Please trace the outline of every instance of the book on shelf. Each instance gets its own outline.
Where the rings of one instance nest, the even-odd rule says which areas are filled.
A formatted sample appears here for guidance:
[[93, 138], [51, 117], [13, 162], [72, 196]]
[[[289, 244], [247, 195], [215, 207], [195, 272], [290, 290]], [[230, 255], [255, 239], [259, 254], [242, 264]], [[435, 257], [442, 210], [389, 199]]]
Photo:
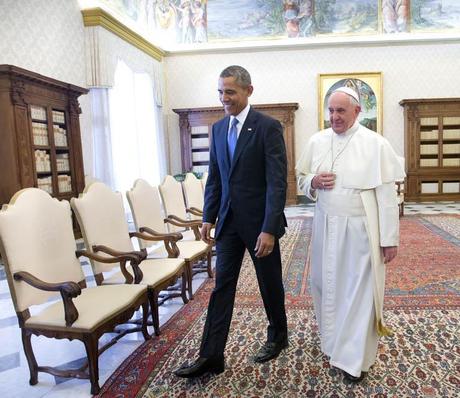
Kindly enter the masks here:
[[51, 170], [50, 156], [48, 152], [43, 150], [35, 150], [35, 159], [36, 171], [39, 172], [50, 172]]
[[452, 181], [453, 182], [443, 182], [442, 187], [443, 192], [446, 193], [460, 193], [460, 182], [456, 182]]
[[193, 152], [192, 155], [192, 161], [209, 161], [209, 152]]
[[192, 126], [191, 129], [191, 133], [192, 135], [203, 134], [208, 134], [208, 126], [206, 125], [202, 125], [200, 126]]
[[67, 145], [67, 134], [66, 130], [56, 125], [53, 125], [53, 129], [55, 146], [66, 147]]
[[421, 185], [421, 193], [429, 194], [430, 193], [438, 193], [439, 191], [439, 184], [436, 182], [422, 182]]
[[422, 117], [424, 118], [420, 118], [420, 125], [423, 126], [437, 126], [438, 124], [438, 117]]
[[443, 161], [443, 166], [448, 167], [460, 167], [460, 156], [456, 158], [444, 158]]
[[438, 145], [436, 144], [424, 144], [420, 145], [420, 154], [423, 155], [431, 155], [438, 154]]
[[455, 125], [460, 125], [460, 116], [447, 116], [443, 118], [443, 124], [444, 126]]
[[438, 159], [420, 159], [420, 167], [438, 167]]
[[37, 178], [37, 187], [49, 193], [49, 194], [53, 194], [52, 184], [52, 180], [50, 175], [49, 177]]
[[443, 153], [446, 154], [459, 154], [460, 156], [460, 144], [444, 144], [443, 147]]
[[58, 175], [58, 189], [60, 193], [65, 193], [70, 192], [72, 191], [71, 182], [71, 176], [69, 175]]
[[206, 136], [206, 138], [192, 138], [192, 149], [195, 148], [205, 148], [209, 147], [209, 140]]
[[460, 139], [460, 129], [448, 129], [444, 128], [443, 134], [443, 138], [446, 139]]
[[53, 123], [65, 124], [65, 116], [64, 112], [55, 110], [53, 110], [52, 113]]
[[68, 171], [70, 170], [69, 157], [68, 153], [60, 153], [56, 155], [56, 165], [57, 171]]
[[38, 120], [45, 121], [47, 120], [46, 109], [42, 107], [35, 106], [31, 106], [30, 108], [31, 114], [32, 119]]
[[32, 122], [32, 129], [33, 141], [34, 145], [42, 146], [46, 146], [49, 145], [47, 124], [36, 122]]

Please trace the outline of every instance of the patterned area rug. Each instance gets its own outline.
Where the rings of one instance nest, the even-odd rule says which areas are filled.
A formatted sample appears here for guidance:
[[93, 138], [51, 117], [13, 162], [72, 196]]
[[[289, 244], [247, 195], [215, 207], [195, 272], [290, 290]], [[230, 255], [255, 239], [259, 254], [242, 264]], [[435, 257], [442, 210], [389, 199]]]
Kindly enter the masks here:
[[399, 257], [388, 267], [385, 315], [388, 324], [396, 332], [393, 337], [381, 339], [377, 361], [364, 381], [358, 385], [345, 384], [341, 373], [330, 366], [326, 357], [322, 354], [308, 286], [307, 256], [311, 230], [311, 218], [289, 219], [289, 231], [281, 241], [287, 302], [290, 346], [275, 360], [260, 366], [251, 359], [265, 340], [266, 319], [255, 278], [255, 273], [249, 258], [245, 258], [239, 284], [231, 331], [226, 351], [226, 371], [218, 376], [189, 380], [177, 379], [171, 372], [184, 362], [197, 357], [209, 294], [213, 286], [213, 281], [206, 282], [194, 298], [164, 326], [162, 335], [140, 346], [105, 383], [100, 395], [108, 397], [275, 397], [455, 397], [460, 396], [460, 321], [460, 215], [443, 216], [404, 217], [401, 222], [401, 243]]

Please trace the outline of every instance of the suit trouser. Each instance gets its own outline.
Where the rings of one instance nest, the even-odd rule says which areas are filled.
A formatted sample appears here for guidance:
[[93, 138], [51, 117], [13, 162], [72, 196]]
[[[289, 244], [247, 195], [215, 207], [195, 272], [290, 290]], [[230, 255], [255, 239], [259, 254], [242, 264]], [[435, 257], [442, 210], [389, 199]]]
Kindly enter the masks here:
[[226, 220], [220, 235], [216, 242], [216, 249], [217, 253], [215, 285], [210, 298], [200, 351], [200, 356], [208, 358], [223, 355], [229, 331], [234, 304], [237, 283], [245, 250], [247, 248], [254, 263], [260, 291], [269, 323], [267, 330], [267, 342], [281, 342], [287, 338], [287, 322], [285, 310], [284, 289], [282, 281], [282, 272], [280, 250], [278, 240], [275, 241], [275, 245], [271, 254], [262, 258], [256, 258], [254, 250], [258, 236], [248, 236], [244, 231], [245, 226], [238, 227], [230, 214]]

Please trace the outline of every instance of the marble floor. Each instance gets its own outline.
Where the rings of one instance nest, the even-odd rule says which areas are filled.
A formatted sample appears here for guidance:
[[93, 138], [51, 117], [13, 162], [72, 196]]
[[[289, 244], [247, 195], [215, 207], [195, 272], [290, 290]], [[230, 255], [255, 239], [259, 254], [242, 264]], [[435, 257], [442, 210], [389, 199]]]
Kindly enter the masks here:
[[[67, 398], [82, 397], [91, 397], [89, 380], [65, 379], [52, 376], [45, 373], [39, 373], [38, 377], [39, 383], [33, 387], [28, 385], [29, 373], [27, 363], [24, 355], [16, 316], [11, 299], [3, 267], [0, 264], [0, 396], [9, 398], [20, 397], [34, 398], [39, 397], [63, 397]], [[70, 367], [79, 367], [85, 358], [85, 352], [83, 344], [77, 341], [58, 340], [33, 336], [32, 341], [38, 364], [43, 365]], [[100, 356], [99, 363], [101, 386], [125, 358], [135, 350], [144, 341], [140, 333], [133, 333], [126, 336]], [[407, 203], [405, 207], [405, 214], [434, 214], [447, 213], [460, 214], [460, 202]], [[165, 303], [160, 309], [160, 320], [161, 326], [183, 306], [182, 301], [177, 298]], [[304, 216], [313, 216], [314, 207], [308, 204], [288, 207], [286, 211], [287, 217]], [[89, 285], [94, 285], [94, 280], [88, 261], [83, 261], [82, 265]], [[193, 282], [193, 287], [195, 291], [207, 278], [206, 273], [195, 275]], [[100, 342], [108, 341], [109, 337], [104, 336]]]

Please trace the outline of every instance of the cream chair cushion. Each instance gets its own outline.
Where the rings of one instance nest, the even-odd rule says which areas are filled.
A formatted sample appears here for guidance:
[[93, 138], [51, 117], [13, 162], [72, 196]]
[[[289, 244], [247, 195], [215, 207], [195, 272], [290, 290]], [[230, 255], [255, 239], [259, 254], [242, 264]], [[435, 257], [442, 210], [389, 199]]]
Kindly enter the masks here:
[[[139, 266], [143, 274], [143, 280], [139, 283], [153, 287], [158, 286], [178, 273], [184, 266], [184, 259], [168, 258], [164, 258], [162, 259], [147, 259], [141, 262]], [[106, 279], [105, 278], [103, 284], [113, 284], [124, 283], [124, 278], [121, 272], [117, 272]]]
[[[197, 256], [203, 255], [208, 251], [209, 247], [207, 244], [202, 241], [184, 241], [182, 240], [176, 243], [180, 251], [180, 258], [190, 261]], [[163, 245], [162, 247], [155, 247], [148, 251], [149, 258], [164, 258], [169, 255]]]
[[[129, 234], [128, 226], [124, 210], [122, 197], [120, 193], [114, 192], [106, 185], [100, 182], [95, 182], [85, 187], [84, 192], [77, 198], [71, 198], [71, 205], [78, 219], [87, 250], [92, 251], [92, 245], [104, 245], [119, 251], [129, 252], [134, 250]], [[113, 269], [118, 264], [106, 264], [91, 260], [94, 272], [96, 274]], [[104, 256], [104, 253], [97, 253]]]
[[75, 298], [73, 301], [79, 313], [79, 317], [70, 327], [66, 327], [65, 322], [63, 303], [59, 301], [47, 307], [38, 314], [31, 316], [25, 323], [28, 328], [39, 327], [43, 329], [61, 330], [70, 329], [73, 331], [92, 331], [103, 323], [109, 318], [124, 310], [128, 307], [144, 294], [146, 290], [146, 286], [142, 285], [119, 285], [115, 286], [99, 286], [82, 290], [82, 294]]
[[4, 205], [0, 214], [0, 238], [5, 256], [4, 261], [7, 262], [6, 271], [9, 275], [8, 279], [14, 305], [17, 312], [22, 312], [30, 306], [43, 303], [53, 296], [60, 296], [59, 292], [46, 292], [33, 287], [22, 281], [14, 281], [13, 274], [20, 271], [25, 271], [44, 281], [54, 283], [68, 281], [80, 281], [85, 279], [80, 264], [75, 254], [76, 246], [72, 225], [70, 207], [68, 201], [59, 201], [44, 191], [36, 188], [27, 188], [15, 194], [8, 205]]

